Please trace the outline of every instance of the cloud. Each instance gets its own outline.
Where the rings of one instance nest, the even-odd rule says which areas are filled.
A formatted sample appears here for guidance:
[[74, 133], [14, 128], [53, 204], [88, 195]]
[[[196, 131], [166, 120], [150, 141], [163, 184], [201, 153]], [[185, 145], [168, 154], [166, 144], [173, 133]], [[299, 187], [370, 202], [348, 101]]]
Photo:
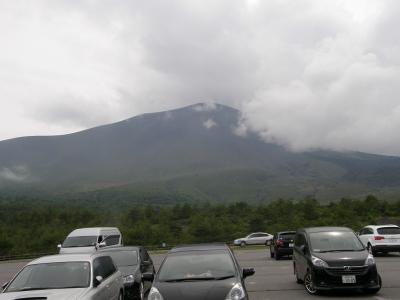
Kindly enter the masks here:
[[203, 121], [203, 125], [206, 129], [210, 129], [218, 125], [217, 124], [213, 119], [207, 119], [204, 123]]
[[212, 102], [206, 102], [197, 105], [193, 107], [193, 111], [194, 110], [198, 112], [207, 112], [216, 110], [217, 108], [216, 104]]
[[18, 182], [24, 182], [29, 181], [31, 180], [31, 176], [29, 171], [27, 167], [23, 166], [16, 166], [12, 168], [2, 168], [0, 171], [0, 180], [2, 179], [7, 181]]
[[397, 138], [400, 119], [400, 104], [397, 97], [400, 91], [400, 31], [396, 30], [399, 26], [400, 2], [392, 0], [334, 0], [330, 1], [308, 0], [280, 0], [260, 1], [256, 0], [130, 1], [58, 1], [42, 0], [30, 1], [1, 1], [0, 9], [0, 140], [22, 135], [66, 133], [127, 118], [141, 113], [167, 110], [208, 100], [240, 108], [243, 112], [243, 121], [237, 129], [239, 134], [245, 134], [246, 130], [255, 130], [264, 140], [276, 142], [296, 151], [320, 148], [361, 151], [400, 155], [400, 142]]

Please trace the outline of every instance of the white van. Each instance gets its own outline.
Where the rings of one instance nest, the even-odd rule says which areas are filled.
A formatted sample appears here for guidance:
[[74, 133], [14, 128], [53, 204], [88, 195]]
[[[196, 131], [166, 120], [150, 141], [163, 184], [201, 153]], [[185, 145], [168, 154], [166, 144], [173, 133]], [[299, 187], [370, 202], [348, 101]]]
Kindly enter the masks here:
[[71, 232], [67, 237], [62, 244], [58, 245], [59, 251], [60, 254], [73, 253], [90, 253], [95, 251], [100, 248], [115, 247], [123, 245], [122, 235], [118, 228], [114, 227], [96, 227], [92, 228], [85, 228], [77, 229]]

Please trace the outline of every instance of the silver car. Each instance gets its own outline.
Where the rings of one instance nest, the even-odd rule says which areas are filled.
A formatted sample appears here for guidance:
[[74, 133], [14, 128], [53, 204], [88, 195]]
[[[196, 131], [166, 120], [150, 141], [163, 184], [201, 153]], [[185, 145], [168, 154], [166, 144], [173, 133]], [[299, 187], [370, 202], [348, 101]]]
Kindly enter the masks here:
[[248, 236], [234, 240], [234, 245], [238, 246], [255, 245], [269, 245], [274, 236], [268, 233], [261, 232], [257, 232], [255, 233], [249, 234]]
[[3, 286], [3, 290], [0, 294], [0, 300], [29, 299], [68, 300], [123, 300], [123, 282], [121, 274], [116, 268], [110, 256], [96, 253], [97, 254], [72, 254], [58, 255], [43, 257], [29, 263], [8, 283]]

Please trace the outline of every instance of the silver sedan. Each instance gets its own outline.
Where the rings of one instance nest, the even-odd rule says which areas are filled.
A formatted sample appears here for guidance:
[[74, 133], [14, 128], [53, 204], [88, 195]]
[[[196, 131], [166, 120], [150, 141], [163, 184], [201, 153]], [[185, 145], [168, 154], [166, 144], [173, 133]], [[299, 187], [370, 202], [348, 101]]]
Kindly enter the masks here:
[[110, 256], [99, 254], [66, 254], [43, 257], [29, 263], [8, 283], [3, 286], [3, 290], [0, 296], [0, 300], [22, 299], [77, 300], [123, 300], [123, 283], [121, 274], [116, 268]]

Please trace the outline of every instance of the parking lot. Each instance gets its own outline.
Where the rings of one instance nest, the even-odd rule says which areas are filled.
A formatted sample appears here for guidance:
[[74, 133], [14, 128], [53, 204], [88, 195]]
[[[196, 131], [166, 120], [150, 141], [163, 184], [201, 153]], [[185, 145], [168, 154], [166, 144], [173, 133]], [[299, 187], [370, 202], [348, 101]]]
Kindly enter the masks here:
[[[261, 248], [259, 249], [236, 249], [235, 253], [242, 267], [254, 267], [256, 270], [256, 274], [246, 280], [248, 292], [251, 300], [257, 300], [316, 299], [328, 299], [332, 300], [337, 299], [370, 299], [383, 300], [400, 299], [400, 255], [396, 254], [376, 257], [378, 268], [383, 280], [383, 289], [376, 295], [370, 297], [358, 292], [332, 292], [317, 296], [311, 296], [307, 294], [302, 285], [297, 285], [294, 279], [291, 259], [284, 259], [277, 261], [270, 258], [268, 248]], [[7, 282], [26, 262], [18, 262], [4, 262], [0, 264], [0, 282]], [[157, 268], [164, 257], [164, 254], [153, 254], [152, 257]]]

